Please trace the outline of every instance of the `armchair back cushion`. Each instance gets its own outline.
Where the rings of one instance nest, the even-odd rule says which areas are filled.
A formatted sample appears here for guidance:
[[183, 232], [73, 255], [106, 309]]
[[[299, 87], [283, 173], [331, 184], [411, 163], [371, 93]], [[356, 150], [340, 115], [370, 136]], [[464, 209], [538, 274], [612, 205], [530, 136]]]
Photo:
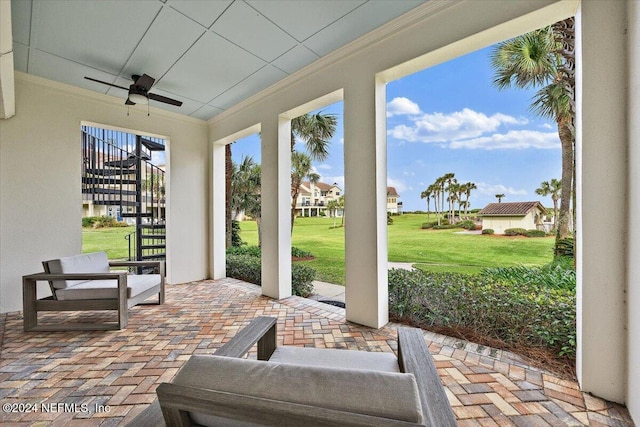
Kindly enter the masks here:
[[[84, 273], [109, 273], [110, 269], [106, 252], [96, 252], [94, 253], [82, 254], [43, 262], [46, 271], [53, 274]], [[64, 289], [86, 282], [85, 280], [57, 280], [52, 283], [53, 289]]]
[[[424, 423], [417, 385], [413, 374], [296, 365], [217, 356], [194, 355], [180, 371], [172, 382], [175, 384], [280, 401], [302, 404], [411, 422], [419, 424]], [[190, 414], [195, 423], [205, 425], [216, 425], [220, 422], [219, 418], [203, 414]]]

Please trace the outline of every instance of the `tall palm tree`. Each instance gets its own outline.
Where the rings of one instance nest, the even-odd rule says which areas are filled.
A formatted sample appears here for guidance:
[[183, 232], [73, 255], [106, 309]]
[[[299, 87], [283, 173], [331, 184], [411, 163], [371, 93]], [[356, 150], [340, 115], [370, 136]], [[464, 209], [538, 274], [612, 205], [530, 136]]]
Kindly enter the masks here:
[[232, 186], [233, 168], [231, 144], [227, 144], [225, 147], [225, 244], [227, 248], [231, 247], [232, 241], [232, 209], [231, 205], [232, 195]]
[[557, 223], [558, 207], [558, 199], [560, 198], [561, 190], [561, 182], [554, 178], [550, 181], [544, 181], [541, 183], [539, 188], [535, 190], [536, 194], [540, 195], [544, 197], [551, 195], [553, 203], [554, 209], [554, 229]]
[[232, 163], [232, 182], [231, 199], [229, 207], [231, 210], [231, 215], [234, 216], [243, 211], [256, 220], [258, 231], [258, 243], [261, 247], [261, 168], [259, 164], [256, 164], [251, 156], [243, 156], [239, 164]]
[[471, 182], [467, 182], [464, 186], [464, 190], [466, 198], [465, 201], [465, 216], [467, 216], [469, 204], [469, 200], [471, 193], [472, 190], [477, 189], [477, 185], [475, 183]]
[[[291, 219], [291, 226], [293, 231], [295, 216], [295, 206], [299, 192], [299, 186], [305, 177], [310, 178], [311, 169], [311, 160], [321, 161], [327, 158], [329, 154], [328, 147], [337, 127], [337, 117], [332, 114], [323, 114], [319, 112], [315, 114], [305, 114], [292, 119], [291, 124], [291, 143], [292, 161], [291, 192], [292, 196]], [[306, 165], [306, 160], [296, 154], [303, 154], [308, 158], [309, 170], [301, 176], [302, 167]], [[295, 146], [298, 140], [302, 141], [306, 150], [306, 154], [296, 150]], [[318, 174], [312, 174], [316, 181], [320, 178]], [[295, 187], [297, 181], [297, 187]]]
[[497, 194], [494, 196], [498, 199], [498, 203], [501, 203], [502, 199], [502, 198], [506, 197], [506, 195], [501, 193], [502, 194]]
[[447, 200], [449, 203], [448, 215], [451, 219], [451, 212], [453, 212], [453, 202], [454, 197], [452, 197], [453, 184], [458, 182], [455, 178], [455, 173], [447, 173], [442, 176], [443, 193], [442, 196], [442, 206], [444, 209], [444, 193], [445, 191], [449, 193]]
[[430, 222], [430, 199], [433, 193], [433, 186], [429, 186], [426, 190], [422, 191], [420, 196], [422, 200], [426, 198], [427, 204], [427, 222]]
[[323, 114], [321, 112], [314, 114], [304, 114], [291, 120], [291, 151], [293, 152], [298, 139], [304, 142], [306, 153], [314, 160], [321, 161], [326, 159], [329, 154], [328, 147], [337, 127], [337, 117], [332, 114]]
[[523, 88], [540, 87], [533, 99], [531, 110], [536, 113], [555, 120], [562, 148], [562, 171], [561, 184], [562, 188], [556, 238], [556, 244], [562, 239], [569, 236], [569, 232], [571, 196], [574, 188], [574, 154], [575, 138], [573, 121], [575, 116], [575, 107], [574, 90], [575, 86], [573, 57], [574, 45], [573, 31], [574, 19], [570, 18], [564, 21], [517, 37], [499, 44], [493, 52], [491, 58], [495, 73], [494, 84], [503, 89], [513, 86]]
[[302, 182], [306, 179], [313, 183], [317, 183], [321, 177], [317, 173], [313, 172], [311, 158], [309, 155], [293, 150], [291, 157], [291, 232], [293, 232], [293, 228], [295, 217], [295, 209]]

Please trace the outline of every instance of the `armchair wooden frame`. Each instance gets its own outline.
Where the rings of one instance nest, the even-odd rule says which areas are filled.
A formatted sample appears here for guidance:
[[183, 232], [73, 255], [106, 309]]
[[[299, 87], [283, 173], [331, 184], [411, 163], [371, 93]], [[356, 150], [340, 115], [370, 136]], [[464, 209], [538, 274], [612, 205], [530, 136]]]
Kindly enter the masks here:
[[[342, 426], [415, 426], [413, 423], [342, 411], [230, 393], [167, 383], [161, 383], [157, 389], [158, 400], [139, 415], [130, 425], [143, 426], [193, 426], [188, 412], [194, 412], [227, 418], [236, 419], [260, 425], [295, 426], [328, 426], [338, 424]], [[400, 372], [411, 373], [415, 376], [424, 418], [424, 425], [442, 427], [457, 426], [457, 422], [420, 329], [412, 328], [398, 328], [398, 360]], [[227, 343], [218, 349], [214, 354], [219, 356], [242, 357], [257, 343], [258, 360], [268, 360], [276, 348], [276, 318], [258, 317]]]
[[[56, 331], [79, 330], [116, 330], [124, 328], [128, 322], [128, 310], [135, 305], [158, 304], [163, 304], [165, 297], [165, 270], [163, 261], [109, 261], [109, 267], [155, 267], [160, 275], [160, 285], [149, 289], [132, 298], [127, 298], [127, 271], [104, 273], [50, 273], [46, 260], [43, 264], [45, 272], [23, 276], [23, 323], [25, 331]], [[60, 280], [111, 280], [117, 280], [118, 298], [106, 299], [58, 300], [56, 296], [56, 290], [53, 285], [53, 281]], [[111, 310], [117, 311], [117, 318], [115, 322], [87, 323], [66, 323], [42, 325], [38, 323], [38, 312], [90, 311]], [[48, 281], [53, 296], [37, 299], [37, 281]], [[157, 302], [143, 302], [155, 294], [159, 294]]]

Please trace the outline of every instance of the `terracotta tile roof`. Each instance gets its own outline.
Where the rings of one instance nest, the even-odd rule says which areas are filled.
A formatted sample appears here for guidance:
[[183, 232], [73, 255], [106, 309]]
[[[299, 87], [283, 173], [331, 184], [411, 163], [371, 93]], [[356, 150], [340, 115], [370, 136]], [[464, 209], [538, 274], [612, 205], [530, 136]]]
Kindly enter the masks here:
[[529, 202], [523, 202], [491, 203], [484, 207], [478, 214], [482, 216], [523, 216], [536, 207], [546, 212], [546, 210], [540, 202], [534, 201]]
[[390, 196], [394, 196], [399, 197], [399, 195], [396, 190], [395, 187], [387, 187], [387, 195]]
[[[335, 187], [339, 188], [339, 187], [336, 183], [332, 184], [332, 185], [321, 182], [317, 182], [314, 186], [322, 191], [328, 191], [332, 188]], [[304, 181], [300, 184], [307, 188], [311, 188], [311, 183], [308, 181]]]

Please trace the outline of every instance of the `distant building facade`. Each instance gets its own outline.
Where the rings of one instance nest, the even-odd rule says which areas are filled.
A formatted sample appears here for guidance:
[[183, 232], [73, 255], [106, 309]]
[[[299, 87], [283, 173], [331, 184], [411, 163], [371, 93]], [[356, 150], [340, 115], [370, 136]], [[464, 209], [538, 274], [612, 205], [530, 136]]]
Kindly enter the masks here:
[[534, 229], [543, 229], [543, 222], [547, 212], [546, 208], [539, 202], [535, 201], [529, 202], [490, 203], [481, 210], [478, 215], [482, 220], [482, 229], [493, 229], [496, 234], [504, 234], [505, 229], [516, 228], [522, 228], [527, 230]]

